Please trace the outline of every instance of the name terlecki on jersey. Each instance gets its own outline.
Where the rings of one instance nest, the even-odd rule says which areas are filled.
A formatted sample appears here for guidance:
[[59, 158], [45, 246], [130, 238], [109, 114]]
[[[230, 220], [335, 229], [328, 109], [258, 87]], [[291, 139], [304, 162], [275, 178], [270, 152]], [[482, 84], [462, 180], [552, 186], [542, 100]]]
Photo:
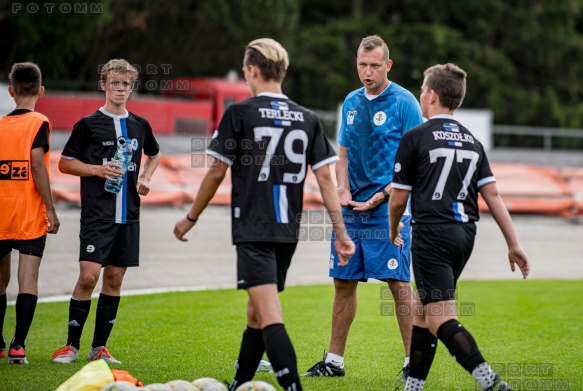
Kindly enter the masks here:
[[280, 94], [265, 94], [232, 104], [225, 112], [213, 141], [209, 144], [206, 154], [231, 165], [232, 193], [232, 231], [233, 243], [260, 242], [294, 243], [298, 242], [299, 222], [294, 218], [302, 212], [303, 186], [309, 165], [314, 170], [337, 161], [338, 157], [325, 137], [322, 127], [316, 115]]
[[260, 108], [258, 109], [261, 114], [261, 118], [278, 119], [283, 120], [287, 120], [304, 122], [303, 113], [298, 111], [293, 111], [281, 110], [265, 108]]

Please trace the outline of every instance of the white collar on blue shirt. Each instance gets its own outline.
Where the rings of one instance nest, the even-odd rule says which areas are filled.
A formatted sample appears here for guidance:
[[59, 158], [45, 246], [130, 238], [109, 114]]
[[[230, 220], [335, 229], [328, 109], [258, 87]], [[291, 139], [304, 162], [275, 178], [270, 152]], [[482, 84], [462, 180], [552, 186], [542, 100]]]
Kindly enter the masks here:
[[[372, 100], [383, 94], [390, 86], [392, 83], [390, 80], [389, 83], [387, 87], [378, 95], [367, 94], [365, 91], [365, 96], [368, 100]], [[365, 90], [366, 92], [366, 89]]]

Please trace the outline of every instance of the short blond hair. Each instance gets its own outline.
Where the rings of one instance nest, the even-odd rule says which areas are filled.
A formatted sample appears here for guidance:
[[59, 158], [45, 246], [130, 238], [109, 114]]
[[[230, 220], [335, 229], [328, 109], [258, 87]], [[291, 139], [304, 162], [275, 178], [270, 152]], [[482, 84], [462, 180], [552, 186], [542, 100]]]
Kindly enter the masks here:
[[111, 73], [117, 73], [130, 75], [129, 76], [132, 83], [136, 81], [138, 77], [138, 72], [135, 67], [130, 64], [127, 60], [123, 59], [112, 59], [102, 66], [99, 70], [101, 82], [107, 82], [107, 76]]
[[247, 45], [244, 60], [244, 65], [254, 65], [259, 67], [262, 77], [267, 81], [272, 80], [280, 82], [285, 78], [286, 72], [289, 65], [289, 57], [287, 52], [283, 46], [278, 42], [270, 38], [263, 38], [252, 41]]
[[383, 50], [383, 60], [388, 61], [390, 58], [390, 54], [389, 49], [386, 43], [380, 36], [376, 35], [371, 35], [362, 39], [357, 52], [357, 56], [362, 51], [369, 52], [373, 50], [377, 47], [381, 47]]

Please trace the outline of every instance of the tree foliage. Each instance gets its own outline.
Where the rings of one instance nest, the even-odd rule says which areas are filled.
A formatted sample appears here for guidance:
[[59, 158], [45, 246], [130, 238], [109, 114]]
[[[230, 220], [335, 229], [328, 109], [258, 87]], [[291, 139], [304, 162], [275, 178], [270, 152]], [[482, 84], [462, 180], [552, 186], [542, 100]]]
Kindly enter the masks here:
[[[182, 0], [169, 1], [148, 0], [103, 0], [103, 13], [63, 13], [58, 9], [61, 4], [80, 4], [56, 0], [53, 12], [12, 12], [13, 2], [3, 2], [0, 13], [1, 42], [0, 74], [6, 76], [12, 62], [30, 60], [39, 63], [47, 81], [95, 81], [97, 66], [112, 58], [121, 57], [141, 66], [141, 79], [158, 81], [176, 76], [224, 76], [231, 68], [240, 72], [244, 44], [257, 37], [272, 37], [282, 42], [290, 54], [291, 64], [283, 89], [294, 99], [309, 107], [332, 109], [352, 90], [360, 87], [355, 65], [356, 50], [362, 37], [376, 33], [387, 41], [394, 64], [389, 77], [418, 95], [424, 69], [436, 63], [455, 62], [468, 72], [468, 91], [463, 107], [492, 108], [496, 123], [583, 128], [583, 68], [578, 64], [583, 55], [583, 0], [474, 0], [466, 2], [411, 0]], [[33, 2], [21, 2], [24, 7]]]

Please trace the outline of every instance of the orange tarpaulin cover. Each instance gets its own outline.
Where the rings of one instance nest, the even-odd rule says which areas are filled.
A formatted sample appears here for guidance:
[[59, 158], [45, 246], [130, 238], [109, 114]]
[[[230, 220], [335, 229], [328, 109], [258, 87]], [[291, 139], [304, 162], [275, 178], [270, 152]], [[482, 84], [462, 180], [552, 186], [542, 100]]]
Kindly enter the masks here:
[[[583, 215], [583, 168], [568, 168], [560, 169], [516, 163], [509, 164], [492, 163], [491, 167], [497, 181], [497, 185], [504, 203], [511, 213], [524, 213], [568, 216]], [[208, 169], [208, 160], [204, 154], [182, 154], [163, 157], [151, 181], [151, 192], [146, 196], [141, 197], [142, 205], [173, 205], [178, 206], [191, 203], [194, 199], [201, 183]], [[80, 183], [77, 177], [60, 173], [57, 166], [60, 155], [59, 150], [51, 153], [51, 186], [56, 201], [65, 201], [80, 204], [79, 188]], [[305, 180], [304, 193], [304, 209], [323, 208], [323, 203], [315, 175], [309, 170]], [[231, 197], [231, 183], [230, 174], [228, 173], [210, 203], [216, 205], [229, 205]], [[480, 212], [489, 212], [485, 202], [479, 198]], [[330, 168], [334, 178], [334, 167]]]

